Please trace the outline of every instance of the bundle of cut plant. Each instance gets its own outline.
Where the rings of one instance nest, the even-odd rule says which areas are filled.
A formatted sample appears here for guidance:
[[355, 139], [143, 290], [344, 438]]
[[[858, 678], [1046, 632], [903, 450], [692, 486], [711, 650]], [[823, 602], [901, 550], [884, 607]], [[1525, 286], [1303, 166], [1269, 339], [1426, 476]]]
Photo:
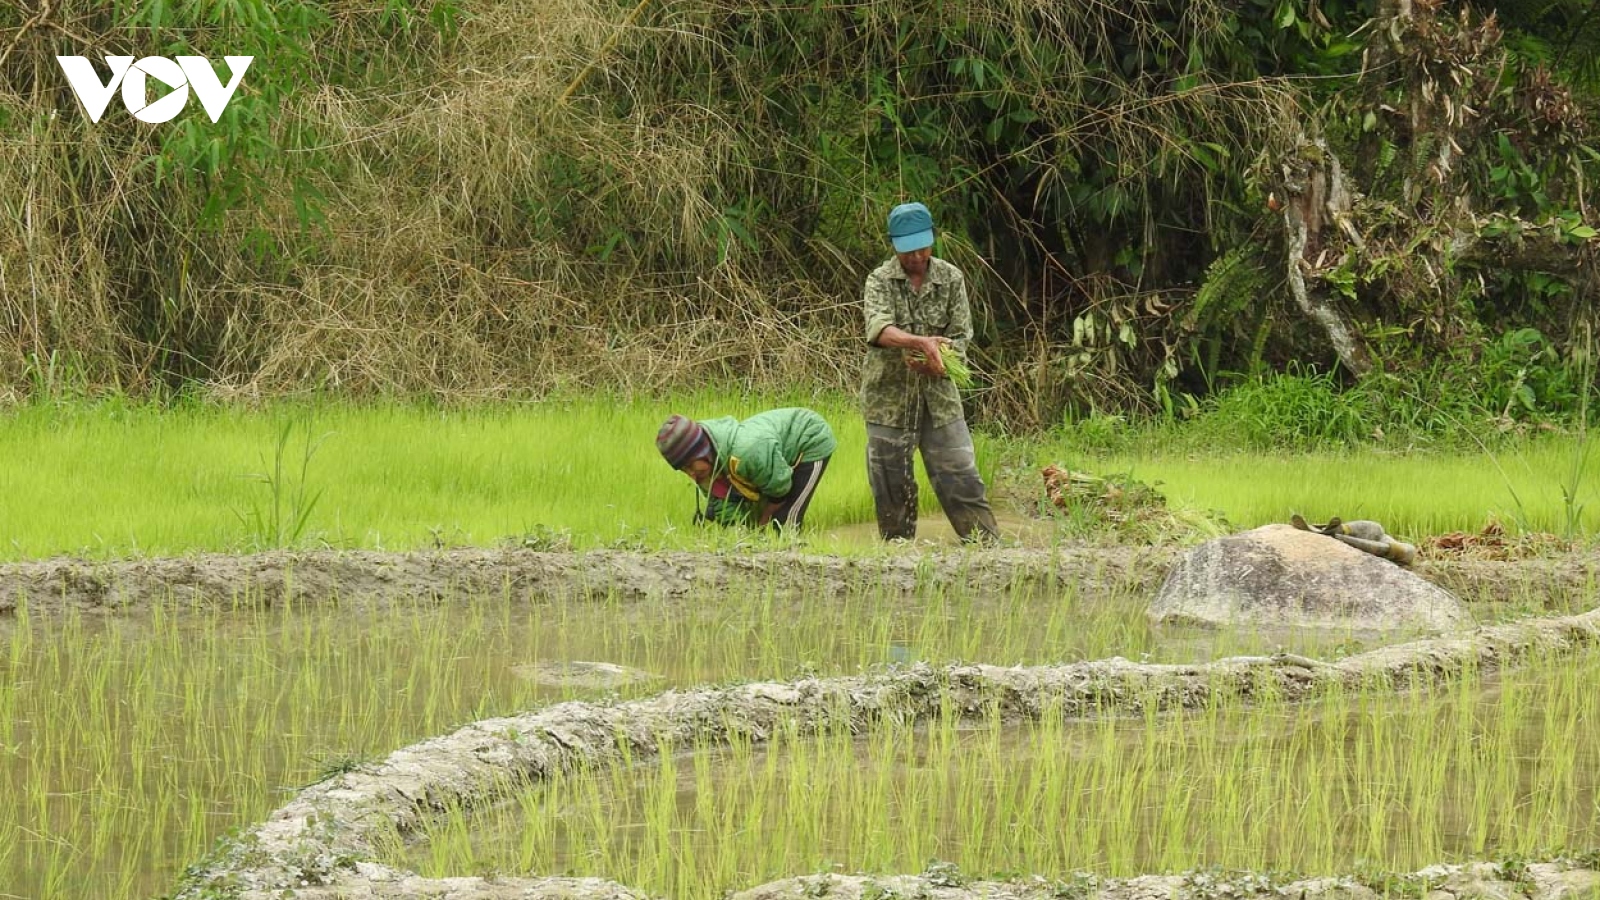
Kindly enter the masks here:
[[1154, 487], [1138, 481], [1126, 474], [1100, 476], [1054, 464], [1041, 468], [1047, 498], [1056, 510], [1089, 526], [1093, 530], [1125, 535], [1136, 534], [1149, 539], [1218, 536], [1228, 532], [1228, 524], [1221, 515], [1171, 507], [1164, 496]]
[[[966, 390], [975, 385], [972, 372], [960, 353], [952, 344], [941, 344], [941, 359], [945, 368], [946, 375], [959, 389]], [[925, 355], [919, 351], [908, 351], [905, 355], [907, 359], [918, 362], [926, 361]]]
[[1476, 558], [1496, 560], [1514, 560], [1557, 555], [1570, 552], [1575, 548], [1574, 542], [1543, 532], [1526, 532], [1509, 536], [1500, 522], [1491, 518], [1477, 534], [1459, 531], [1426, 537], [1421, 543], [1420, 549], [1426, 558]]
[[970, 389], [973, 385], [973, 378], [971, 370], [958, 350], [952, 344], [941, 344], [941, 355], [947, 376], [958, 388], [963, 390]]

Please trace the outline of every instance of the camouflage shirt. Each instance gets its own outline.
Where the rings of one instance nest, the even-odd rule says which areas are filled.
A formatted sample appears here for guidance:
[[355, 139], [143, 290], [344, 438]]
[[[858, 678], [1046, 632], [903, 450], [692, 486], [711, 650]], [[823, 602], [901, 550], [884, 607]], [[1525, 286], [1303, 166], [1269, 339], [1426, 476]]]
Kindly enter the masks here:
[[930, 378], [906, 367], [902, 349], [879, 347], [874, 342], [889, 324], [919, 336], [943, 336], [951, 339], [964, 360], [972, 333], [972, 319], [963, 273], [951, 263], [932, 257], [921, 291], [914, 292], [897, 258], [891, 258], [868, 275], [864, 290], [865, 337], [868, 344], [860, 399], [867, 423], [913, 430], [922, 426], [921, 413], [924, 402], [933, 427], [941, 427], [963, 417], [959, 391], [948, 378]]

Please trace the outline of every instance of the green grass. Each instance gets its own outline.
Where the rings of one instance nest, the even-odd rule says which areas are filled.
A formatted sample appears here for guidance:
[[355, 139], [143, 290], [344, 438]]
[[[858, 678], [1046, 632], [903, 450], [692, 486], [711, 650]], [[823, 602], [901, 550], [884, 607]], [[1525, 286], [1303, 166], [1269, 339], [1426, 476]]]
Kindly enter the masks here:
[[[275, 472], [280, 435], [289, 427], [282, 477], [275, 479], [285, 519], [292, 518], [290, 496], [304, 484], [317, 501], [298, 534], [298, 544], [397, 550], [443, 545], [486, 545], [532, 533], [568, 533], [578, 546], [693, 543], [699, 535], [671, 536], [689, 527], [695, 507], [693, 484], [667, 467], [654, 448], [655, 431], [671, 410], [702, 417], [751, 414], [767, 407], [762, 401], [707, 396], [665, 405], [591, 400], [467, 409], [433, 409], [415, 406], [280, 406], [261, 411], [203, 407], [171, 409], [123, 405], [24, 408], [10, 413], [0, 433], [0, 554], [13, 559], [68, 554], [110, 556], [175, 554], [194, 550], [241, 551], [278, 543], [256, 526], [258, 514], [273, 508], [274, 487], [261, 476]], [[809, 517], [819, 527], [872, 518], [861, 453], [864, 425], [838, 401], [821, 405], [844, 443]]]
[[[862, 553], [859, 542], [829, 540], [830, 530], [874, 521], [864, 467], [864, 425], [850, 398], [759, 396], [709, 392], [665, 402], [588, 399], [487, 407], [435, 408], [420, 405], [278, 404], [259, 410], [191, 405], [168, 409], [122, 402], [14, 408], [0, 422], [0, 560], [70, 555], [101, 557], [247, 551], [285, 544], [395, 550], [458, 545], [487, 546], [535, 534], [535, 546], [726, 547], [738, 537], [693, 528], [694, 491], [687, 479], [667, 468], [653, 448], [654, 432], [668, 413], [745, 416], [776, 405], [803, 403], [825, 413], [841, 443], [808, 517], [813, 550]], [[991, 483], [1006, 485], [1005, 503], [1034, 511], [1042, 493], [1037, 468], [1057, 461], [1098, 473], [1126, 472], [1159, 485], [1173, 503], [1220, 512], [1237, 528], [1287, 520], [1290, 514], [1377, 518], [1402, 537], [1481, 528], [1491, 516], [1510, 526], [1563, 533], [1570, 512], [1582, 536], [1600, 531], [1600, 498], [1579, 478], [1571, 505], [1563, 500], [1581, 450], [1589, 472], [1600, 470], [1600, 445], [1562, 436], [1543, 437], [1495, 450], [1394, 453], [1360, 450], [1245, 452], [1161, 438], [1122, 440], [1108, 450], [1070, 434], [1065, 438], [1007, 439], [978, 435], [979, 461]], [[924, 481], [923, 512], [937, 509]]]
[[[1346, 519], [1379, 519], [1391, 534], [1413, 538], [1459, 530], [1476, 532], [1492, 519], [1511, 529], [1565, 534], [1567, 509], [1561, 490], [1569, 483], [1576, 438], [1544, 437], [1493, 453], [1476, 452], [1380, 453], [1369, 451], [1307, 451], [1266, 454], [1233, 451], [1128, 453], [1066, 456], [1090, 471], [1128, 472], [1145, 483], [1157, 483], [1170, 502], [1194, 509], [1222, 511], [1230, 522], [1243, 526], [1285, 521], [1296, 511], [1317, 522], [1336, 515]], [[1600, 532], [1600, 491], [1580, 481], [1578, 501], [1588, 500], [1580, 512], [1578, 537]], [[1584, 447], [1590, 472], [1600, 463], [1600, 442]]]

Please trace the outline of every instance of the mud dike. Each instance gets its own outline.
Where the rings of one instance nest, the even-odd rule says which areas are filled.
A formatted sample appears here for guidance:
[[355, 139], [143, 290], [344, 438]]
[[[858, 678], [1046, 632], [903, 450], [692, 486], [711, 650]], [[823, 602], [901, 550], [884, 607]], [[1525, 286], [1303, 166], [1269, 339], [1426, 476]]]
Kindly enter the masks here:
[[1066, 547], [1056, 551], [1018, 549], [851, 558], [790, 552], [728, 553], [595, 551], [583, 553], [479, 549], [405, 553], [362, 551], [271, 552], [247, 555], [207, 554], [189, 557], [100, 562], [72, 558], [0, 565], [0, 616], [14, 613], [24, 603], [30, 613], [135, 610], [157, 604], [184, 606], [268, 606], [287, 601], [360, 605], [422, 600], [445, 602], [486, 597], [541, 600], [563, 596], [614, 598], [677, 597], [715, 598], [720, 591], [757, 588], [777, 596], [804, 597], [840, 595], [854, 589], [906, 593], [931, 585], [959, 583], [976, 592], [1001, 592], [1025, 583], [1047, 590], [1154, 589], [1174, 556], [1170, 549]]
[[[726, 554], [599, 551], [583, 553], [477, 549], [404, 553], [365, 551], [272, 552], [246, 555], [217, 554], [102, 562], [72, 558], [0, 565], [0, 617], [15, 614], [24, 603], [30, 613], [133, 611], [155, 604], [182, 606], [271, 605], [287, 601], [359, 605], [422, 599], [443, 602], [489, 596], [545, 599], [558, 596], [643, 597], [715, 597], [719, 591], [757, 586], [777, 596], [809, 598], [866, 589], [908, 594], [923, 586], [959, 583], [973, 592], [999, 592], [1023, 586], [1046, 591], [1129, 591], [1153, 595], [1178, 553], [1177, 548], [1069, 545], [1053, 549], [1010, 549], [955, 553], [911, 553], [854, 558], [787, 552]], [[1467, 601], [1514, 600], [1556, 589], [1591, 590], [1600, 580], [1600, 555], [1591, 554], [1517, 561], [1466, 560], [1418, 564], [1418, 573]]]
[[[643, 898], [627, 886], [599, 879], [474, 877], [430, 879], [376, 863], [378, 840], [383, 833], [414, 834], [425, 819], [448, 806], [487, 802], [560, 771], [615, 762], [625, 752], [636, 760], [652, 758], [663, 743], [680, 747], [727, 742], [732, 736], [759, 742], [789, 722], [808, 732], [846, 726], [862, 732], [885, 720], [906, 723], [936, 719], [947, 702], [973, 720], [998, 712], [1012, 721], [1106, 712], [1180, 711], [1223, 699], [1248, 702], [1259, 696], [1302, 701], [1334, 686], [1404, 688], [1434, 684], [1470, 667], [1488, 673], [1537, 654], [1565, 654], [1600, 645], [1600, 609], [1586, 614], [1483, 628], [1457, 636], [1387, 647], [1330, 663], [1289, 655], [1229, 658], [1202, 665], [1142, 665], [1119, 658], [1051, 667], [914, 666], [868, 675], [679, 692], [613, 705], [568, 702], [518, 716], [488, 719], [396, 751], [384, 761], [311, 787], [192, 871], [173, 895], [176, 900], [215, 898], [467, 900]], [[1375, 890], [1353, 878], [1323, 878], [1278, 885], [1261, 876], [1198, 873], [1117, 880], [966, 882], [955, 873], [930, 871], [916, 876], [806, 876], [749, 888], [735, 900], [777, 900], [821, 896], [845, 898], [1073, 898], [1077, 900], [1210, 900], [1251, 897], [1375, 898]], [[1394, 878], [1388, 887], [1427, 900], [1524, 897], [1551, 900], [1600, 892], [1600, 873], [1587, 858], [1530, 864], [1439, 866]]]

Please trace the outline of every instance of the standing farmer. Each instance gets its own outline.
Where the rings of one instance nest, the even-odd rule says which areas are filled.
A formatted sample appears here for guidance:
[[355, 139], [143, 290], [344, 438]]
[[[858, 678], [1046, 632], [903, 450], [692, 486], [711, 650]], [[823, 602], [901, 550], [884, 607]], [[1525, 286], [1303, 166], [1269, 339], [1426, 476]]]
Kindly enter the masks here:
[[931, 256], [934, 236], [931, 214], [921, 202], [898, 205], [889, 214], [887, 230], [896, 255], [875, 269], [867, 278], [864, 290], [865, 335], [868, 346], [863, 376], [862, 403], [868, 431], [867, 465], [880, 535], [886, 540], [915, 538], [917, 490], [913, 469], [913, 452], [920, 447], [924, 467], [949, 522], [964, 543], [998, 539], [998, 530], [975, 459], [975, 452], [957, 388], [946, 375], [940, 348], [950, 344], [963, 358], [972, 335], [972, 319], [963, 273], [951, 263]]
[[771, 524], [778, 529], [799, 528], [837, 442], [824, 417], [807, 408], [783, 408], [763, 412], [742, 421], [729, 416], [700, 422], [674, 414], [661, 426], [656, 439], [658, 449], [671, 467], [687, 474], [710, 499], [706, 518], [724, 524], [741, 522], [761, 528]]

